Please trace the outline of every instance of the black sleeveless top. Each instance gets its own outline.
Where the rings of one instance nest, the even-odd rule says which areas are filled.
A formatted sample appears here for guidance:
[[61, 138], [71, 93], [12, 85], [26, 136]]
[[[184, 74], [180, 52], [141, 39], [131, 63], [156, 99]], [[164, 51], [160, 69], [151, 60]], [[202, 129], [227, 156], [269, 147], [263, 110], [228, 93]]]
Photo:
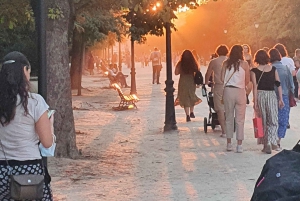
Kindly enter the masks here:
[[[274, 90], [275, 82], [275, 75], [276, 69], [273, 65], [271, 71], [267, 72], [264, 72], [256, 68], [251, 69], [251, 71], [255, 73], [256, 77], [256, 81], [258, 84], [258, 85], [257, 89], [260, 90], [272, 91]], [[263, 75], [261, 74], [263, 73]], [[262, 77], [260, 76], [262, 75]], [[259, 78], [261, 77], [261, 79]], [[260, 81], [258, 80], [260, 79]], [[259, 84], [258, 82], [259, 81]]]

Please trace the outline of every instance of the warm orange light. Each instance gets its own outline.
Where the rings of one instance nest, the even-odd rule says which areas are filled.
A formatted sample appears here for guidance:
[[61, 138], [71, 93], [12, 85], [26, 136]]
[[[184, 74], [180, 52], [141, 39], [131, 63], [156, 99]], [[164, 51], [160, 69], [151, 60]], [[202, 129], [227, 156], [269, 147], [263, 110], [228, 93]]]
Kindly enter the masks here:
[[160, 7], [160, 3], [159, 2], [155, 4], [157, 5], [155, 6]]
[[157, 9], [157, 7], [155, 6], [151, 9], [154, 11], [158, 10]]

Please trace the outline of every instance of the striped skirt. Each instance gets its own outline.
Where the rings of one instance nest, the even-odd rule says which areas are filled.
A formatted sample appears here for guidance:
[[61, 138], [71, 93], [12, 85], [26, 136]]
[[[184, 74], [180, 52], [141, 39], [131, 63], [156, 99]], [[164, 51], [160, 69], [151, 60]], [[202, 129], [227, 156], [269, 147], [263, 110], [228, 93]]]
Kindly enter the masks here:
[[258, 144], [265, 144], [270, 143], [274, 145], [277, 145], [278, 135], [278, 100], [275, 91], [270, 91], [258, 90], [257, 95], [257, 103], [262, 117], [263, 123], [264, 133], [264, 137], [258, 139]]
[[[34, 162], [26, 164], [18, 165], [11, 165], [11, 167], [7, 167], [9, 166], [3, 164], [3, 160], [2, 162], [1, 160], [2, 164], [0, 164], [0, 200], [3, 201], [12, 201], [14, 200], [10, 198], [10, 188], [9, 183], [10, 185], [10, 179], [9, 175], [32, 174], [38, 174], [42, 175], [43, 174], [43, 170], [41, 164], [36, 162], [37, 160], [34, 161]], [[44, 187], [43, 189], [44, 195], [42, 201], [51, 201], [53, 200], [52, 195], [52, 193], [50, 185], [50, 181], [46, 183], [44, 183]], [[47, 172], [46, 170], [46, 175], [50, 177]], [[45, 179], [46, 181], [46, 176]]]

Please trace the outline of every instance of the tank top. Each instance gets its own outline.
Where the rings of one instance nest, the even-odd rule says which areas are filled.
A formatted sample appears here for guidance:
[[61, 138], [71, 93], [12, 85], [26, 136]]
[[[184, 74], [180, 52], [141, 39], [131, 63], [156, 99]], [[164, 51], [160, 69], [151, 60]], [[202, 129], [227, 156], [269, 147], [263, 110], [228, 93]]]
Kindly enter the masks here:
[[[256, 82], [258, 82], [259, 81], [257, 88], [259, 90], [274, 91], [275, 81], [275, 76], [276, 68], [273, 66], [270, 72], [264, 72], [260, 70], [257, 68], [253, 68], [251, 71], [255, 73], [256, 78]], [[260, 82], [259, 80], [260, 76], [261, 77]]]
[[226, 69], [225, 75], [224, 84], [226, 84], [226, 86], [232, 86], [243, 89], [245, 88], [245, 70], [240, 66], [239, 65], [239, 69], [234, 72], [234, 67], [233, 67], [229, 70], [230, 69]]

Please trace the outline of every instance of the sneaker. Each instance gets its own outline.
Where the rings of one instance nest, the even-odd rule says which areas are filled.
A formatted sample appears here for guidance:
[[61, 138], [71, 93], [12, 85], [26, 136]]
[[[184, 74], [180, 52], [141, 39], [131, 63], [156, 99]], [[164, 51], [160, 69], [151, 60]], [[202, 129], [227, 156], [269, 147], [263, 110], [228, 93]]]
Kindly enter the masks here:
[[227, 143], [227, 151], [232, 151], [233, 149], [232, 144], [231, 143]]
[[190, 122], [191, 120], [189, 115], [187, 115], [186, 118], [186, 122]]
[[223, 133], [219, 136], [225, 138], [226, 138], [226, 134]]
[[195, 118], [195, 116], [193, 112], [190, 113], [190, 118]]
[[236, 150], [237, 153], [242, 153], [243, 151], [242, 145], [237, 145]]

